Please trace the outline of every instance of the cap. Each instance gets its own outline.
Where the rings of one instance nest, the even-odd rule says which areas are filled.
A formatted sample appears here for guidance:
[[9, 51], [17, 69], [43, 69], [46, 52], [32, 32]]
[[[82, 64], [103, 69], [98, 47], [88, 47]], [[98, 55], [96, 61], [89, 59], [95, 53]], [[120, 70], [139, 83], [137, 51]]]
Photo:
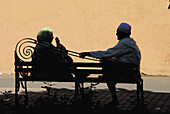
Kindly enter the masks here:
[[131, 33], [131, 26], [129, 24], [125, 23], [121, 23], [118, 28], [121, 32], [126, 33]]

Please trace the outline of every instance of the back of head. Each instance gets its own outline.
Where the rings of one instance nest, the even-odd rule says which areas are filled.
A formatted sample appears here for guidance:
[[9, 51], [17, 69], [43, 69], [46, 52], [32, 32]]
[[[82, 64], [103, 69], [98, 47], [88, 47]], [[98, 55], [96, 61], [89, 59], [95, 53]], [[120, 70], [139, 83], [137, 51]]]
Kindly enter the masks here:
[[51, 43], [53, 39], [53, 32], [50, 28], [44, 27], [46, 28], [41, 29], [38, 34], [37, 37], [38, 42], [41, 43], [39, 42], [44, 42]]
[[118, 38], [119, 40], [126, 37], [130, 37], [131, 33], [131, 26], [129, 24], [125, 23], [121, 23], [118, 28], [117, 31]]

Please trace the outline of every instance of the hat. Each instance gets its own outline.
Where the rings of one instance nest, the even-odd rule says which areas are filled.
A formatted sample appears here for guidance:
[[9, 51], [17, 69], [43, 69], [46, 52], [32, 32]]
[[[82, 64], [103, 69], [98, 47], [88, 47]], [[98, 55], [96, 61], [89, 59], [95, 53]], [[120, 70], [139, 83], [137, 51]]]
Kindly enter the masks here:
[[121, 23], [118, 28], [121, 32], [126, 33], [131, 33], [131, 26], [129, 24], [125, 23]]

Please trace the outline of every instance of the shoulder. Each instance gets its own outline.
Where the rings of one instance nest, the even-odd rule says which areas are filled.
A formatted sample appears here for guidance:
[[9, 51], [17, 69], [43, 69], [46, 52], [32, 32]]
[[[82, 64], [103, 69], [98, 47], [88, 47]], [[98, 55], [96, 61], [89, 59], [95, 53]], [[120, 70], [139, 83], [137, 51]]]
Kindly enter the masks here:
[[118, 42], [123, 44], [130, 43], [136, 43], [134, 39], [129, 37], [130, 38], [125, 38]]
[[126, 38], [124, 38], [119, 41], [120, 42], [127, 42], [133, 39], [129, 37]]
[[123, 45], [127, 43], [128, 41], [129, 43], [130, 38], [123, 38], [125, 39], [121, 39], [118, 43], [118, 45]]

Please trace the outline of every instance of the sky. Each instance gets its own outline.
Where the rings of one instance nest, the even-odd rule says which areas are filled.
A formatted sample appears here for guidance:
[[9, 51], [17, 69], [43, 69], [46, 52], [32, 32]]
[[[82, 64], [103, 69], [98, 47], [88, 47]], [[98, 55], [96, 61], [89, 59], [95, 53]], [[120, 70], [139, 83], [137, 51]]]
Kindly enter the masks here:
[[[0, 62], [0, 72], [5, 73], [14, 73], [14, 52], [17, 42], [23, 38], [27, 38], [27, 37], [36, 39], [38, 32], [44, 27], [48, 27], [52, 29], [54, 33], [54, 37], [58, 36], [61, 42], [67, 49], [72, 50], [77, 52], [92, 51], [105, 50], [117, 44], [116, 31], [117, 27], [123, 22], [129, 23], [132, 27], [132, 33], [131, 37], [136, 41], [140, 49], [142, 54], [141, 67], [141, 71], [147, 74], [160, 75], [170, 75], [170, 20], [170, 8], [168, 11], [168, 7], [170, 3], [169, 0], [102, 0], [0, 0], [0, 53], [1, 57]], [[78, 58], [74, 58], [74, 61], [84, 61]], [[54, 46], [56, 44], [53, 42]]]

